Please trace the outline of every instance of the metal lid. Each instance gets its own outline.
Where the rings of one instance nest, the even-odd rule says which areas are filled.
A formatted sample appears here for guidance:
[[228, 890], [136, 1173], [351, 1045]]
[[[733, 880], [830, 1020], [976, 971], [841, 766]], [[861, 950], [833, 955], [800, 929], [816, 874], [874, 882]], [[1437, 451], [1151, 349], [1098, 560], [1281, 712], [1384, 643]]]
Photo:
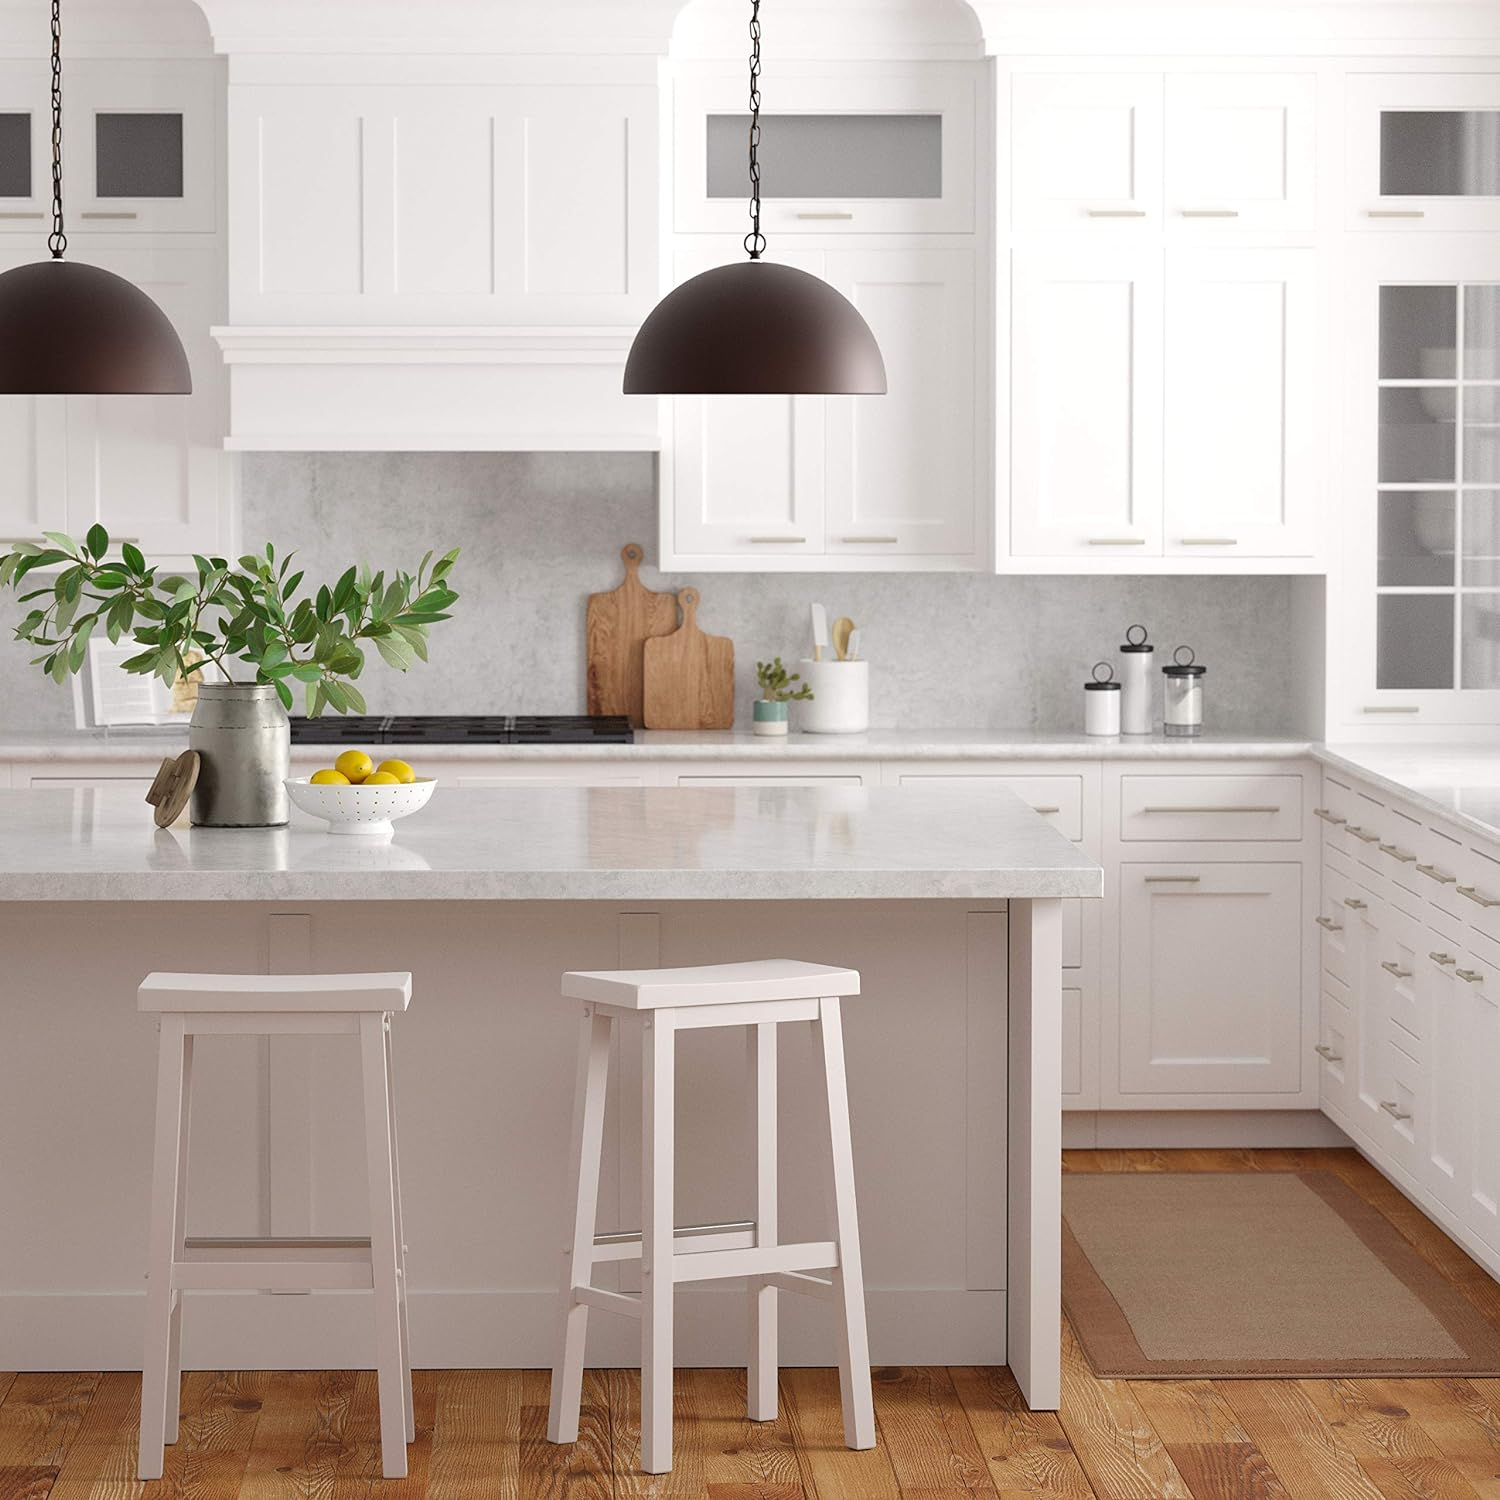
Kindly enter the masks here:
[[[1095, 664], [1092, 670], [1092, 680], [1085, 682], [1084, 687], [1085, 691], [1121, 691], [1121, 684], [1113, 679], [1113, 668], [1111, 664], [1102, 661]], [[1101, 670], [1107, 675], [1100, 677]]]
[[[1136, 624], [1129, 627], [1126, 633], [1126, 641], [1119, 648], [1122, 653], [1154, 653], [1155, 647], [1147, 642], [1148, 631], [1143, 625]], [[1135, 632], [1140, 632], [1140, 640], [1135, 639]]]
[[[1180, 646], [1174, 651], [1172, 663], [1164, 665], [1162, 669], [1163, 674], [1176, 677], [1200, 677], [1206, 673], [1206, 666], [1196, 664], [1192, 647]], [[1186, 661], [1182, 658], [1186, 652]]]

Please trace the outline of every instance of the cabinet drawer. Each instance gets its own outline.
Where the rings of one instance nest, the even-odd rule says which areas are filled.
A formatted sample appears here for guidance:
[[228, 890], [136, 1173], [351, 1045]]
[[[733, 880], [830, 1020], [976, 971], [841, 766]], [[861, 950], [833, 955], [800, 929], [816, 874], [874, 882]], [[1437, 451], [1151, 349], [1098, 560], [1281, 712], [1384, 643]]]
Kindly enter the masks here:
[[1296, 775], [1239, 776], [1161, 776], [1132, 775], [1121, 778], [1120, 837], [1126, 841], [1296, 841], [1302, 836], [1301, 794], [1302, 778]]
[[1080, 776], [1053, 776], [1041, 775], [1007, 776], [978, 775], [938, 776], [922, 773], [901, 773], [897, 783], [902, 786], [924, 784], [1003, 786], [1012, 791], [1068, 839], [1077, 842], [1083, 839], [1083, 782]]
[[1348, 1065], [1353, 1034], [1352, 1012], [1334, 986], [1325, 983], [1322, 993], [1319, 1034], [1319, 1040], [1316, 1046], [1320, 1103], [1342, 1113], [1348, 1111], [1351, 1074]]
[[1500, 941], [1500, 863], [1474, 850], [1466, 850], [1464, 858], [1457, 864], [1457, 877], [1450, 891], [1456, 899], [1456, 908], [1469, 926], [1493, 940]]
[[1384, 1148], [1393, 1162], [1411, 1173], [1416, 1168], [1418, 1116], [1423, 1107], [1421, 1069], [1418, 1063], [1393, 1040], [1387, 1043], [1386, 1063], [1379, 1107], [1381, 1119], [1381, 1134], [1377, 1136], [1376, 1145]]

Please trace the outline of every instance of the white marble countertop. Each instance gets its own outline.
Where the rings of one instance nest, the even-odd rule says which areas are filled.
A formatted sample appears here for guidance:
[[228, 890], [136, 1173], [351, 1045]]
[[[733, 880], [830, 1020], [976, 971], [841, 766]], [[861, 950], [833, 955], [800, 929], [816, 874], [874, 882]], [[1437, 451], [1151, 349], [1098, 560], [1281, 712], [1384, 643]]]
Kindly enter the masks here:
[[[680, 732], [640, 731], [630, 745], [460, 745], [380, 746], [391, 754], [402, 750], [426, 762], [499, 761], [531, 762], [678, 761], [838, 762], [904, 760], [1290, 759], [1307, 756], [1313, 747], [1306, 738], [1212, 733], [1189, 739], [1148, 736], [1093, 737], [1078, 733], [958, 729], [950, 730], [874, 730], [858, 735], [793, 734], [781, 740], [745, 732]], [[77, 763], [149, 760], [187, 748], [184, 729], [122, 728], [69, 734], [0, 731], [0, 762]], [[293, 745], [294, 756], [311, 758], [330, 751], [330, 746]]]
[[1418, 804], [1488, 838], [1500, 839], [1500, 744], [1460, 744], [1420, 744], [1333, 744], [1317, 748], [1316, 756], [1326, 764], [1345, 769], [1390, 794]]
[[292, 826], [273, 830], [156, 830], [136, 790], [0, 791], [0, 901], [162, 901], [497, 900], [582, 901], [938, 899], [984, 900], [1031, 897], [1098, 897], [1103, 872], [1020, 800], [1002, 787], [915, 788], [591, 788], [441, 789], [427, 808], [398, 824], [394, 840], [384, 843], [327, 834], [323, 824], [294, 811]]

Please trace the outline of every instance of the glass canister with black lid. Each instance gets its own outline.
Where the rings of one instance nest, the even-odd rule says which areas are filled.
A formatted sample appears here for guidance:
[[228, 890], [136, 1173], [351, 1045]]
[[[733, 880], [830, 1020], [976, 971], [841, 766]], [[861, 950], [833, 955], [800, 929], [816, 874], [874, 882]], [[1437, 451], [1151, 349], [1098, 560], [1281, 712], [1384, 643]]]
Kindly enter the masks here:
[[1197, 663], [1192, 648], [1180, 645], [1175, 651], [1171, 662], [1163, 666], [1164, 698], [1163, 727], [1167, 737], [1197, 736], [1202, 733], [1204, 718], [1204, 679], [1207, 667]]

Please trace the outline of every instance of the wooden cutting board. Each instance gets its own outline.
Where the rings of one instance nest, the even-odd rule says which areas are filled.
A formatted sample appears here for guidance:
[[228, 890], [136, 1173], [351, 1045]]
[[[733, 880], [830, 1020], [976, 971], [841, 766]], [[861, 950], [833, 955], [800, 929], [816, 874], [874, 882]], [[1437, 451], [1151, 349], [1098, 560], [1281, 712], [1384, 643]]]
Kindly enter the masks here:
[[586, 666], [587, 712], [592, 715], [626, 715], [634, 727], [643, 726], [643, 643], [649, 638], [671, 634], [678, 625], [678, 610], [674, 595], [646, 590], [638, 576], [644, 553], [640, 544], [627, 544], [620, 553], [625, 567], [625, 580], [614, 591], [588, 596], [586, 623]]
[[645, 726], [651, 729], [696, 730], [731, 729], [734, 721], [734, 662], [732, 640], [703, 633], [696, 620], [700, 591], [687, 587], [676, 596], [683, 612], [682, 626], [672, 635], [646, 640], [644, 647], [644, 694]]

